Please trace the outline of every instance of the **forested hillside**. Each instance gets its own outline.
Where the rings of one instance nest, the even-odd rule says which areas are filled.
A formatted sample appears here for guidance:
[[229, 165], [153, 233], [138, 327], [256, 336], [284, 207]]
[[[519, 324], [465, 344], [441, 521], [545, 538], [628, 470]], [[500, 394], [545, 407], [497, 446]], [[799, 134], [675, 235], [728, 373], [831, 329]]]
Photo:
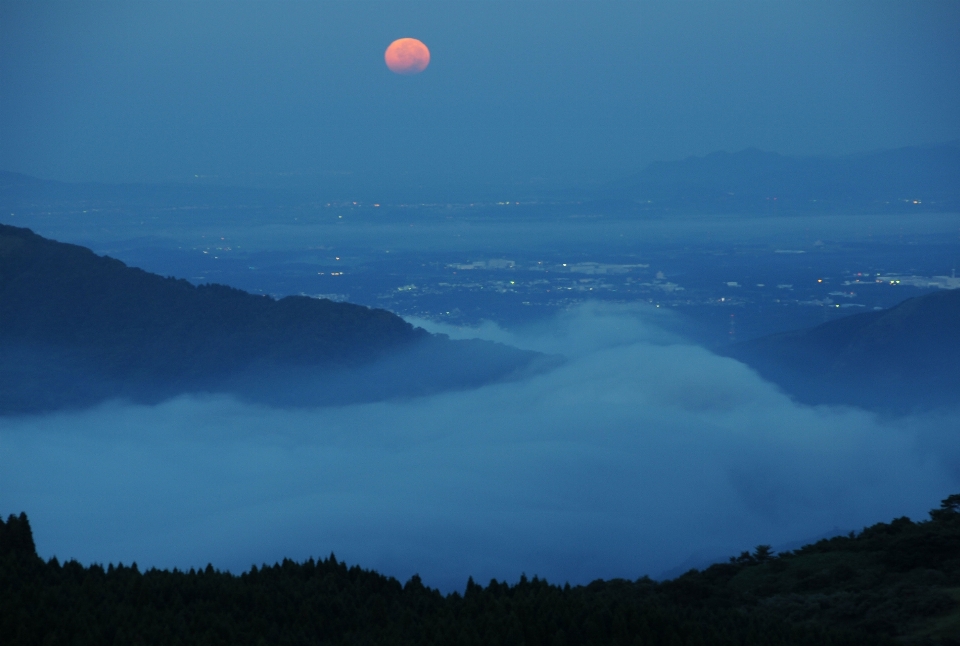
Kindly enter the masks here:
[[811, 329], [777, 334], [732, 346], [726, 353], [752, 366], [766, 378], [779, 384], [788, 392], [806, 403], [851, 404], [878, 410], [900, 412], [957, 405], [957, 394], [960, 388], [960, 290], [944, 290], [907, 300], [887, 310], [861, 313], [826, 323]]
[[[277, 300], [216, 284], [196, 286], [184, 280], [154, 275], [78, 246], [48, 240], [20, 227], [0, 226], [0, 413], [38, 411], [87, 405], [115, 397], [151, 402], [190, 391], [225, 391], [290, 402], [319, 403], [373, 399], [392, 394], [417, 394], [441, 388], [480, 383], [503, 376], [529, 363], [536, 354], [434, 337], [387, 311], [303, 296], [290, 296]], [[461, 374], [431, 365], [450, 360], [451, 354], [460, 357]], [[322, 384], [313, 383], [320, 370], [338, 375]], [[395, 361], [390, 367], [371, 371], [371, 365], [388, 357]], [[395, 357], [405, 351], [406, 358], [398, 363]]]
[[492, 581], [485, 587], [469, 581], [464, 594], [444, 595], [427, 587], [416, 576], [405, 582], [340, 562], [334, 557], [301, 563], [289, 561], [235, 575], [208, 567], [189, 571], [142, 571], [134, 564], [105, 567], [38, 558], [26, 514], [0, 521], [0, 632], [4, 644], [400, 644], [653, 645], [736, 644], [805, 645], [960, 644], [960, 494], [947, 498], [928, 521], [916, 523], [904, 518], [868, 527], [858, 534], [821, 541], [792, 552], [773, 554], [765, 545], [720, 564], [659, 583], [650, 579], [597, 581], [585, 586], [554, 585], [535, 577], [510, 584]]

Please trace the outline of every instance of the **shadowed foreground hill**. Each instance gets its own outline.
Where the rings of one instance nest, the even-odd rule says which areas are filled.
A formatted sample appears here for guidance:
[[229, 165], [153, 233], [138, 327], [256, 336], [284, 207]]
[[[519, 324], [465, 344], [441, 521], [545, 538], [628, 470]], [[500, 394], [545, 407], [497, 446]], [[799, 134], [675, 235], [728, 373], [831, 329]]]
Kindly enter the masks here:
[[185, 280], [158, 276], [94, 254], [88, 249], [45, 239], [26, 229], [0, 226], [0, 413], [36, 411], [87, 405], [115, 396], [141, 401], [157, 401], [186, 391], [230, 391], [253, 398], [292, 404], [342, 403], [470, 385], [501, 377], [528, 364], [536, 355], [490, 344], [456, 342], [432, 336], [388, 311], [294, 295], [278, 300], [219, 285], [194, 286]]
[[4, 644], [362, 644], [423, 645], [522, 644], [530, 646], [577, 645], [845, 645], [921, 644], [951, 646], [960, 642], [960, 494], [947, 498], [929, 521], [916, 523], [905, 517], [775, 556], [766, 545], [723, 563], [658, 584], [650, 579], [597, 581], [585, 586], [556, 586], [535, 577], [513, 585], [492, 581], [485, 588], [469, 580], [464, 594], [443, 594], [424, 586], [417, 575], [403, 585], [396, 579], [329, 559], [254, 568], [238, 576], [208, 567], [198, 571], [140, 571], [136, 565], [106, 567], [38, 558], [26, 515], [0, 520], [0, 633]]
[[806, 403], [853, 404], [876, 410], [895, 412], [957, 406], [960, 389], [960, 290], [944, 290], [905, 301], [887, 310], [862, 313], [826, 323], [811, 329], [772, 335], [733, 346], [725, 353], [752, 366], [764, 377], [781, 385], [785, 390]]

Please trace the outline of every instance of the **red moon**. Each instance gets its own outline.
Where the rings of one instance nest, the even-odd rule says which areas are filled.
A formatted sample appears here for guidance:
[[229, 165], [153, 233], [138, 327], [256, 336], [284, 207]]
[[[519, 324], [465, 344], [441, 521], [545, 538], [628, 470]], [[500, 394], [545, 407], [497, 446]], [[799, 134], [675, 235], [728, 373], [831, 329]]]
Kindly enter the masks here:
[[423, 71], [428, 65], [430, 61], [430, 51], [423, 42], [413, 38], [402, 38], [392, 42], [386, 50], [384, 56], [386, 64], [392, 72], [403, 75], [417, 74]]

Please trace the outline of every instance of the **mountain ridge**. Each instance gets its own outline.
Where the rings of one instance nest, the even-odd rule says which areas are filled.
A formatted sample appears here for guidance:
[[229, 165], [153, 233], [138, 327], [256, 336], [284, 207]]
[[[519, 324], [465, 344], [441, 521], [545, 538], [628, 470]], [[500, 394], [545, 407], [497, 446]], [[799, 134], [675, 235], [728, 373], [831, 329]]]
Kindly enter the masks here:
[[743, 361], [802, 401], [815, 404], [854, 404], [876, 410], [897, 412], [957, 406], [956, 396], [960, 387], [960, 290], [944, 290], [905, 300], [889, 309], [855, 314], [807, 329], [780, 333], [737, 344], [725, 350], [724, 354]]
[[[221, 285], [194, 285], [185, 280], [151, 274], [85, 248], [52, 241], [25, 229], [0, 224], [0, 389], [0, 412], [25, 412], [89, 405], [115, 396], [153, 403], [186, 392], [238, 392], [246, 397], [290, 404], [322, 404], [426, 393], [460, 385], [464, 387], [503, 377], [523, 368], [539, 355], [485, 342], [460, 342], [432, 335], [385, 310], [303, 296], [288, 296], [277, 300]], [[458, 371], [442, 366], [456, 354], [465, 365]]]
[[[448, 195], [436, 188], [425, 188], [414, 182], [402, 190], [403, 202], [482, 202], [498, 191], [514, 199], [565, 199], [623, 212], [648, 213], [780, 214], [810, 212], [871, 213], [960, 212], [960, 140], [933, 145], [901, 147], [836, 156], [791, 156], [750, 147], [736, 152], [719, 151], [674, 161], [655, 161], [640, 171], [592, 188], [525, 189], [512, 182], [495, 190], [489, 186], [470, 198], [470, 190], [458, 188]], [[90, 208], [202, 206], [211, 207], [287, 207], [329, 200], [357, 199], [364, 194], [384, 193], [385, 199], [392, 191], [359, 184], [350, 189], [324, 187], [323, 182], [297, 187], [261, 187], [207, 183], [127, 183], [69, 182], [41, 179], [20, 173], [0, 170], [0, 210], [40, 210], [80, 204]]]
[[654, 162], [641, 172], [611, 182], [596, 196], [615, 197], [647, 210], [678, 209], [720, 213], [759, 213], [781, 214], [806, 211], [826, 212], [939, 212], [960, 210], [960, 144], [959, 140], [931, 146], [915, 146], [836, 156], [792, 156], [750, 148], [732, 153], [720, 151], [676, 161]]

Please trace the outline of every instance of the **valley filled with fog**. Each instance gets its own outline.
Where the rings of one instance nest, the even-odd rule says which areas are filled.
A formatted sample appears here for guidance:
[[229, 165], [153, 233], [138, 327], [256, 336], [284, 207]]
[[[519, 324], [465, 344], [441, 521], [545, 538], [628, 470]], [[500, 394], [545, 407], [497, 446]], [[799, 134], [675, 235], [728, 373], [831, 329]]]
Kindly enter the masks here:
[[551, 372], [476, 389], [407, 400], [320, 409], [271, 409], [221, 397], [183, 397], [151, 407], [109, 403], [89, 411], [0, 419], [3, 447], [0, 482], [10, 505], [30, 510], [41, 554], [90, 562], [136, 561], [139, 565], [186, 568], [212, 562], [238, 572], [254, 563], [329, 554], [403, 579], [419, 572], [429, 584], [457, 590], [469, 576], [513, 580], [522, 572], [579, 584], [597, 578], [655, 576], [705, 564], [764, 542], [782, 547], [902, 515], [921, 517], [933, 501], [960, 486], [957, 415], [939, 414], [887, 420], [857, 409], [801, 407], [734, 360], [721, 358], [662, 331], [648, 306], [584, 306], [513, 334], [488, 325], [477, 334], [567, 356], [567, 363]]
[[185, 395], [151, 406], [113, 400], [88, 410], [0, 417], [0, 485], [8, 507], [29, 510], [41, 556], [186, 569], [208, 563], [239, 572], [254, 563], [334, 554], [404, 580], [414, 573], [444, 590], [460, 589], [467, 577], [515, 580], [521, 572], [578, 584], [601, 578], [675, 575], [765, 543], [784, 548], [901, 515], [920, 518], [936, 501], [960, 488], [957, 411], [941, 409], [891, 416], [850, 406], [803, 406], [745, 365], [715, 352], [735, 341], [812, 325], [949, 288], [960, 239], [958, 215], [743, 218], [623, 218], [604, 213], [510, 213], [507, 208], [383, 207], [360, 209], [352, 205], [280, 214], [272, 224], [207, 215], [175, 229], [147, 218], [103, 214], [99, 227], [79, 226], [69, 217], [38, 213], [8, 220], [59, 240], [81, 244], [153, 272], [278, 296], [302, 293], [390, 309], [429, 331], [464, 339], [476, 337], [546, 354], [554, 363], [488, 384], [424, 396], [327, 407], [274, 407], [216, 394]]

